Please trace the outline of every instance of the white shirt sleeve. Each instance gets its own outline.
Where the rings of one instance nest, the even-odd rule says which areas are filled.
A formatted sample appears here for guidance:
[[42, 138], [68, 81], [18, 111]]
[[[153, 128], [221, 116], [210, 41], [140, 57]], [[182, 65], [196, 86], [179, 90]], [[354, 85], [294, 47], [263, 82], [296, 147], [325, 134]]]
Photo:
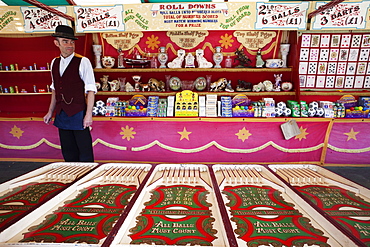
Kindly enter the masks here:
[[95, 79], [93, 69], [91, 63], [89, 59], [85, 57], [82, 57], [79, 69], [79, 73], [82, 80], [84, 81], [85, 85], [85, 93], [89, 92], [87, 91], [92, 91], [96, 94], [97, 90], [95, 83]]
[[52, 70], [51, 69], [55, 60], [55, 58], [54, 58], [51, 63], [50, 68], [50, 73], [52, 82], [50, 86], [50, 89], [55, 90], [53, 78], [52, 74]]

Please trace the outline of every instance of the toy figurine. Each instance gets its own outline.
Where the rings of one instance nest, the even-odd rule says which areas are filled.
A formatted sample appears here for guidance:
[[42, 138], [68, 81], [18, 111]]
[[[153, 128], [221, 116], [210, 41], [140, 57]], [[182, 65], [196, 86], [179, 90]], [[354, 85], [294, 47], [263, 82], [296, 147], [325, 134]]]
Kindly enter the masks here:
[[265, 62], [264, 61], [262, 58], [261, 51], [261, 49], [258, 49], [256, 59], [256, 67], [258, 68], [262, 68]]
[[109, 90], [109, 86], [108, 81], [109, 75], [103, 75], [102, 79], [101, 77], [100, 79], [102, 83], [102, 91], [107, 91]]
[[125, 91], [127, 92], [131, 92], [135, 91], [134, 87], [128, 82], [126, 82], [125, 87]]
[[233, 60], [236, 61], [234, 60], [239, 60], [240, 63], [241, 64], [236, 67], [250, 67], [251, 60], [248, 57], [244, 52], [243, 49], [237, 49], [235, 52], [235, 54], [238, 56]]
[[125, 91], [125, 87], [126, 77], [120, 77], [118, 78], [119, 84], [120, 86], [119, 91]]
[[210, 62], [206, 60], [208, 59], [204, 58], [204, 53], [203, 49], [199, 49], [197, 50], [196, 51], [196, 58], [198, 65], [199, 68], [212, 68], [213, 64]]
[[211, 83], [210, 87], [210, 91], [217, 92], [224, 91], [227, 86], [228, 82], [226, 78], [221, 78], [216, 81], [212, 83]]
[[274, 87], [272, 82], [269, 80], [265, 80], [264, 82], [263, 80], [264, 90], [269, 92], [273, 91]]
[[167, 66], [170, 68], [182, 68], [182, 66], [185, 56], [185, 50], [181, 49], [177, 51], [177, 57], [171, 62], [169, 62]]
[[195, 62], [194, 64], [195, 58], [192, 53], [188, 53], [186, 57], [185, 58], [185, 68], [195, 68]]
[[148, 82], [149, 88], [150, 86], [151, 91], [159, 91], [157, 92], [165, 91], [165, 83], [162, 81], [158, 81], [158, 80], [154, 78], [150, 78]]
[[120, 84], [118, 80], [114, 80], [112, 81], [108, 81], [109, 85], [110, 85], [110, 89], [112, 89], [109, 91], [118, 91], [120, 88]]
[[274, 74], [275, 80], [274, 91], [281, 91], [281, 90], [282, 74]]
[[253, 90], [252, 91], [254, 92], [258, 92], [266, 90], [265, 89], [265, 87], [263, 83], [261, 82], [256, 85], [253, 85]]
[[143, 91], [150, 91], [150, 88], [148, 83], [145, 83], [141, 82], [140, 81], [139, 86], [142, 92]]
[[251, 91], [252, 89], [252, 84], [251, 82], [247, 82], [243, 80], [238, 80], [238, 84], [236, 90], [237, 91]]
[[234, 92], [234, 88], [233, 90], [231, 83], [231, 80], [229, 80], [226, 86], [225, 91], [228, 92]]
[[105, 68], [109, 69], [113, 67], [115, 62], [115, 58], [114, 58], [110, 56], [102, 56], [104, 57], [100, 60], [102, 60], [102, 64]]

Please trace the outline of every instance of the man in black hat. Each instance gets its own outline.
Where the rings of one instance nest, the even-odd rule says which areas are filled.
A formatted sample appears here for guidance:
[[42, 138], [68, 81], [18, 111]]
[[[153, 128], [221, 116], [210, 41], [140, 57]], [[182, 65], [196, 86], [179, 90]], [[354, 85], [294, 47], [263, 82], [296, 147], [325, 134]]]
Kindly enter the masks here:
[[60, 50], [60, 56], [53, 59], [51, 63], [52, 85], [51, 83], [52, 94], [51, 101], [48, 112], [44, 117], [44, 122], [48, 124], [51, 120], [54, 110], [56, 111], [54, 125], [58, 128], [62, 151], [63, 156], [66, 162], [93, 162], [94, 158], [92, 146], [92, 140], [90, 132], [90, 127], [92, 124], [92, 110], [94, 103], [95, 94], [97, 90], [95, 84], [95, 79], [92, 66], [88, 58], [75, 53], [75, 40], [77, 40], [71, 27], [64, 25], [59, 25], [52, 36], [55, 37], [54, 43]]

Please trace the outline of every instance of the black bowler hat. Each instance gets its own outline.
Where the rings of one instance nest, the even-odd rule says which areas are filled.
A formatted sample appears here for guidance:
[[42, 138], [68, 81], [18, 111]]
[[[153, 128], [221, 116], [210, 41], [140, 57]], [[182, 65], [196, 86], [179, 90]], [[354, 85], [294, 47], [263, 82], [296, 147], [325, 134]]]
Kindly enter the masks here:
[[55, 33], [51, 35], [54, 37], [66, 38], [69, 39], [75, 40], [79, 39], [74, 36], [74, 31], [71, 27], [64, 25], [58, 25], [56, 28]]

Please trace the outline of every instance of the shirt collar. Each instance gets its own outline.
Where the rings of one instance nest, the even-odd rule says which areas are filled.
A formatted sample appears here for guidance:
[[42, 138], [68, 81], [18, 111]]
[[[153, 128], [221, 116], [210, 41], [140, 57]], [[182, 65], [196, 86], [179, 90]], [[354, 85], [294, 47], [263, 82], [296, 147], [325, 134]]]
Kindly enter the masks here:
[[72, 57], [73, 58], [75, 54], [74, 51], [71, 55], [65, 58], [62, 56], [60, 56], [62, 61], [64, 62], [68, 62], [71, 61]]

